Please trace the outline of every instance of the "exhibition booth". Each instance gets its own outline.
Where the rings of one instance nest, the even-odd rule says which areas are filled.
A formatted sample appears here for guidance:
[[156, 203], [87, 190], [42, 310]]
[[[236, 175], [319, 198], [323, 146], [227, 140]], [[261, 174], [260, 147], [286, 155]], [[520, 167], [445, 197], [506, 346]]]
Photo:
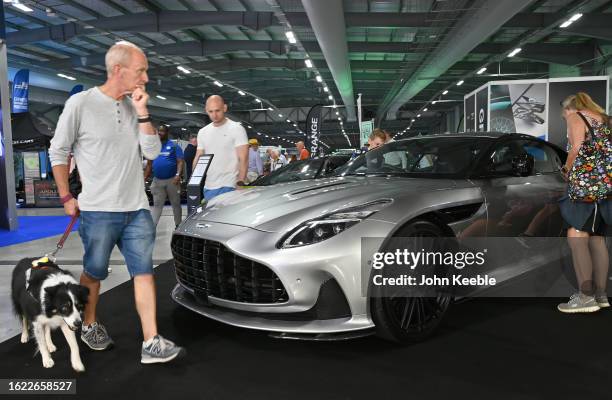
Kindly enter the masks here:
[[567, 144], [565, 123], [561, 116], [561, 103], [567, 96], [581, 92], [588, 93], [594, 101], [608, 109], [609, 105], [609, 76], [591, 76], [587, 77], [559, 78], [526, 80], [491, 81], [464, 96], [464, 110], [465, 132], [473, 131], [480, 132], [490, 131], [501, 132], [517, 132], [531, 135], [551, 142], [565, 149]]

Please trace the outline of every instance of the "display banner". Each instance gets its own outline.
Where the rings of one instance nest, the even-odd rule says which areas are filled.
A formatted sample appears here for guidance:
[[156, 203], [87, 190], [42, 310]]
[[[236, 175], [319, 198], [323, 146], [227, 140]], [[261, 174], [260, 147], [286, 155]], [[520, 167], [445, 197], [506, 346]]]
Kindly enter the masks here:
[[358, 116], [358, 122], [360, 131], [360, 135], [361, 137], [361, 133], [362, 115], [362, 110], [361, 93], [358, 94], [357, 103], [358, 113], [357, 118]]
[[39, 154], [36, 152], [23, 152], [24, 172], [25, 198], [26, 205], [35, 205], [35, 198], [34, 181], [40, 179], [40, 163]]
[[475, 95], [471, 95], [464, 100], [464, 115], [465, 127], [464, 132], [471, 132], [475, 131], [476, 126], [475, 109], [475, 101], [476, 97]]
[[82, 84], [78, 84], [74, 86], [69, 93], [69, 97], [70, 97], [75, 94], [80, 92], [83, 91], [84, 88]]
[[479, 132], [484, 132], [488, 130], [487, 122], [488, 118], [487, 116], [488, 112], [488, 94], [490, 88], [486, 87], [477, 92], [476, 97], [476, 119], [477, 123], [476, 130]]
[[4, 7], [0, 7], [0, 38], [3, 39], [0, 43], [0, 154], [0, 228], [11, 230], [16, 230], [18, 226], [16, 207], [14, 170], [13, 163], [12, 139], [10, 115], [10, 93], [8, 85], [8, 71], [6, 42], [5, 21]]
[[306, 119], [307, 131], [307, 140], [306, 147], [309, 151], [312, 157], [319, 154], [319, 143], [321, 132], [323, 120], [322, 119], [322, 113], [323, 109], [322, 105], [314, 105], [310, 110], [308, 114]]
[[373, 131], [374, 124], [373, 120], [368, 120], [370, 121], [365, 121], [361, 122], [360, 127], [360, 148], [365, 146], [367, 144], [369, 136], [370, 136]]
[[567, 146], [567, 130], [565, 121], [561, 116], [562, 107], [560, 103], [567, 97], [575, 94], [579, 92], [585, 92], [598, 104], [602, 107], [607, 110], [608, 106], [608, 92], [609, 88], [608, 81], [608, 77], [583, 77], [581, 78], [562, 78], [550, 79], [548, 87], [549, 107], [548, 113], [549, 119], [548, 123], [549, 141], [560, 146], [565, 150]]
[[20, 69], [16, 74], [13, 80], [12, 101], [12, 112], [17, 113], [28, 112], [29, 84], [29, 69]]

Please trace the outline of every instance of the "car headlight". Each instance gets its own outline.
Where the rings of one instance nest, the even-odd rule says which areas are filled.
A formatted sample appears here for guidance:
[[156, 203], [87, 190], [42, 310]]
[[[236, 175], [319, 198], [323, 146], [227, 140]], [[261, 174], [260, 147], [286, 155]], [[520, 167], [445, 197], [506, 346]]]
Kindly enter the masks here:
[[309, 245], [326, 240], [348, 229], [389, 205], [393, 201], [385, 199], [346, 209], [312, 220], [304, 222], [287, 234], [279, 243], [278, 248], [289, 248]]

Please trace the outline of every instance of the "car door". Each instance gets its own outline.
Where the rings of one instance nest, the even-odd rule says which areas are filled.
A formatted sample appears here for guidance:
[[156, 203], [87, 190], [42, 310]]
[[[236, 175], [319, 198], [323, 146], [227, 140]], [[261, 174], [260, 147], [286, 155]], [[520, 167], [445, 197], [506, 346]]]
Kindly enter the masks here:
[[534, 158], [534, 172], [530, 179], [530, 184], [537, 188], [539, 194], [544, 200], [544, 206], [536, 213], [526, 231], [527, 235], [551, 238], [558, 237], [562, 234], [563, 222], [560, 212], [558, 202], [565, 192], [567, 185], [560, 171], [561, 167], [563, 166], [565, 155], [548, 144], [538, 140], [530, 140], [528, 139], [521, 142], [522, 149]]
[[486, 235], [490, 237], [515, 237], [525, 235], [531, 235], [535, 236], [548, 234], [550, 225], [550, 216], [543, 211], [553, 198], [550, 175], [539, 173], [535, 168], [526, 176], [516, 176], [513, 165], [519, 157], [524, 157], [528, 154], [533, 157], [526, 148], [532, 147], [540, 149], [528, 140], [514, 138], [496, 144], [485, 159], [484, 172], [482, 187], [487, 209], [487, 218]]

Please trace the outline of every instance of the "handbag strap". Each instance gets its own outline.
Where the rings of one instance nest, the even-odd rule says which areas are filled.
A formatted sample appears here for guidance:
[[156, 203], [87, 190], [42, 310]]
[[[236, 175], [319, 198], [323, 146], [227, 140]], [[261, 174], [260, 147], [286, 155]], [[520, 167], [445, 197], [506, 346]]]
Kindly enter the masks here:
[[594, 131], [591, 125], [586, 118], [581, 112], [577, 112], [577, 113], [581, 118], [584, 122], [588, 128], [589, 132], [591, 135], [591, 137], [594, 137]]

